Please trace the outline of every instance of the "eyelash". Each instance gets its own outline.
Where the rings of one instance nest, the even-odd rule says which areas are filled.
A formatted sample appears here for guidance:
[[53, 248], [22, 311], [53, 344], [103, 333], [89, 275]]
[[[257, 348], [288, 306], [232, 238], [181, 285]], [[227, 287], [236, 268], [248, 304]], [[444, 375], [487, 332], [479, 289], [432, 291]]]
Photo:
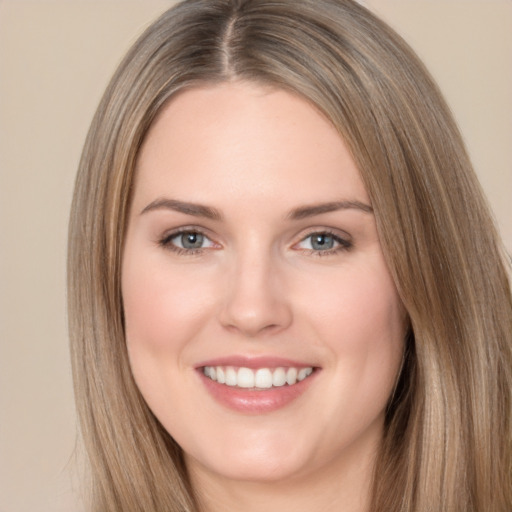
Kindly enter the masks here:
[[201, 247], [196, 249], [188, 249], [180, 247], [172, 243], [172, 240], [183, 234], [194, 234], [201, 235], [210, 241], [210, 238], [201, 230], [197, 228], [189, 227], [184, 227], [167, 234], [159, 240], [158, 245], [175, 253], [179, 255], [191, 256], [200, 254], [208, 248]]
[[331, 237], [334, 241], [338, 245], [330, 249], [319, 250], [311, 249], [302, 249], [309, 255], [316, 257], [322, 257], [334, 255], [343, 252], [351, 250], [353, 248], [353, 244], [351, 241], [341, 237], [336, 233], [328, 229], [322, 229], [318, 230], [314, 230], [310, 232], [300, 239], [297, 245], [316, 235], [321, 235]]
[[[337, 245], [330, 249], [321, 250], [309, 249], [301, 249], [309, 255], [317, 257], [323, 257], [337, 254], [341, 252], [348, 251], [353, 248], [353, 243], [350, 241], [341, 237], [333, 231], [326, 229], [312, 231], [302, 237], [300, 241], [294, 245], [294, 247], [304, 242], [311, 237], [321, 235], [331, 237]], [[158, 241], [158, 245], [179, 255], [190, 256], [199, 255], [210, 247], [202, 247], [194, 249], [188, 249], [180, 247], [171, 242], [172, 240], [183, 234], [193, 234], [200, 235], [211, 241], [209, 237], [201, 229], [190, 227], [184, 227], [167, 234]]]

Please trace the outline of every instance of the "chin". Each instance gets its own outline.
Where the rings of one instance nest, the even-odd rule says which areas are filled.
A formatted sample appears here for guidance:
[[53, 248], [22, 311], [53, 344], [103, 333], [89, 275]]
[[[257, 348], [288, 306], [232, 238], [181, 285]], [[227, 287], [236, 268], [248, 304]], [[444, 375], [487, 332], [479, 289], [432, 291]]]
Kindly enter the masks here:
[[261, 482], [284, 481], [309, 471], [311, 459], [303, 449], [299, 451], [302, 443], [287, 442], [281, 432], [276, 436], [269, 435], [264, 440], [261, 432], [258, 439], [254, 439], [255, 435], [241, 436], [237, 439], [233, 436], [227, 440], [227, 444], [218, 444], [212, 449], [212, 444], [203, 451], [194, 450], [192, 454], [185, 452], [185, 459], [188, 469], [193, 473], [196, 467], [229, 480], [253, 482]]

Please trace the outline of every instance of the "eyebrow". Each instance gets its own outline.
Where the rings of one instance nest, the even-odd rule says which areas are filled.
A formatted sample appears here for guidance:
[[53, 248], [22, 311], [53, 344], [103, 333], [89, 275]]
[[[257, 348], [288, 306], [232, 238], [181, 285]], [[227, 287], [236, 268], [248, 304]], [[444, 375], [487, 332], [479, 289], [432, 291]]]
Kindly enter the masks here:
[[[176, 200], [167, 198], [158, 198], [149, 204], [141, 211], [141, 215], [150, 211], [165, 209], [176, 211], [188, 215], [196, 216], [218, 221], [222, 219], [222, 215], [217, 209], [204, 205]], [[313, 216], [340, 210], [355, 209], [367, 213], [372, 213], [374, 209], [370, 206], [357, 200], [351, 201], [344, 200], [303, 206], [291, 210], [286, 217], [292, 220], [299, 220]]]
[[351, 201], [347, 201], [337, 201], [305, 206], [294, 209], [288, 214], [288, 218], [295, 220], [299, 220], [313, 216], [336, 211], [341, 210], [354, 209], [359, 210], [365, 213], [373, 213], [373, 209], [371, 206], [356, 200]]
[[222, 216], [219, 211], [214, 208], [199, 204], [192, 203], [171, 199], [163, 198], [159, 198], [149, 204], [141, 211], [141, 215], [150, 211], [163, 209], [167, 209], [194, 216], [207, 218], [213, 220], [221, 220]]

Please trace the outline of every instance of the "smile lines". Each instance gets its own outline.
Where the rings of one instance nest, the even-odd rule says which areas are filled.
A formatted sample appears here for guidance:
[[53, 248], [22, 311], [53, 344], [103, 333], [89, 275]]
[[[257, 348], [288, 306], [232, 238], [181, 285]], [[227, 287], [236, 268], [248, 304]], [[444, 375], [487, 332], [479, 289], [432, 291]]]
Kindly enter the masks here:
[[230, 366], [204, 366], [203, 371], [204, 375], [214, 381], [229, 386], [247, 389], [268, 389], [274, 387], [280, 387], [286, 385], [293, 385], [305, 379], [313, 373], [313, 367], [307, 367], [301, 368], [291, 367], [287, 368], [279, 367], [274, 369], [266, 368], [262, 368], [255, 370], [244, 367], [237, 368]]

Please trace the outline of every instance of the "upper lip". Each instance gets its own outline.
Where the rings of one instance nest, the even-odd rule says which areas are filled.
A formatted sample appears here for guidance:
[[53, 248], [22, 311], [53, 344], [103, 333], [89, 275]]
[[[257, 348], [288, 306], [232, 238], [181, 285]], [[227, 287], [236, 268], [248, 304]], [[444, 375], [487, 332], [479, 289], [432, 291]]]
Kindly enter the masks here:
[[210, 359], [200, 363], [195, 367], [200, 368], [208, 366], [222, 366], [243, 367], [252, 369], [265, 368], [290, 367], [300, 368], [313, 367], [317, 366], [308, 362], [303, 362], [287, 358], [272, 356], [257, 356], [235, 355], [230, 356], [226, 356]]

